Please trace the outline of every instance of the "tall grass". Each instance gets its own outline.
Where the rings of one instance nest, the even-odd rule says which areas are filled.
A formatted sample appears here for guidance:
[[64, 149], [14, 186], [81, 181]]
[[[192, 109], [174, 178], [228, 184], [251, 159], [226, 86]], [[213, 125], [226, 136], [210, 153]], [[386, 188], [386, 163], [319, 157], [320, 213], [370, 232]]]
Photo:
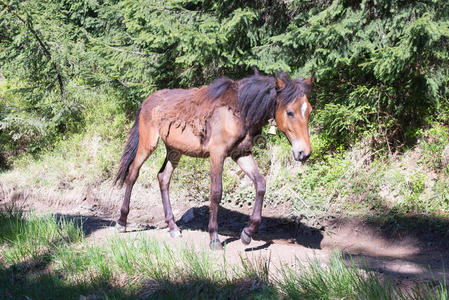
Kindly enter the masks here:
[[66, 219], [57, 219], [51, 216], [38, 216], [33, 213], [24, 214], [23, 211], [13, 208], [7, 208], [9, 209], [0, 211], [0, 243], [5, 245], [2, 254], [2, 259], [8, 264], [13, 264], [19, 262], [29, 261], [31, 263], [37, 264], [48, 258], [48, 253], [62, 244], [71, 243], [77, 243], [83, 239], [83, 232], [79, 227], [75, 226], [74, 222]]
[[315, 260], [304, 263], [299, 262], [295, 267], [286, 266], [280, 269], [279, 275], [276, 281], [282, 295], [289, 299], [369, 299], [376, 300], [380, 299], [385, 300], [404, 299], [437, 299], [439, 300], [448, 299], [448, 288], [446, 283], [446, 279], [436, 285], [429, 283], [420, 283], [413, 287], [408, 289], [397, 287], [392, 279], [389, 278], [372, 271], [366, 271], [357, 266], [350, 258], [345, 259], [340, 252], [335, 252], [330, 256], [328, 265], [324, 265]]
[[82, 231], [71, 221], [57, 219], [51, 216], [39, 216], [18, 211], [2, 211], [0, 215], [1, 234], [0, 245], [0, 298], [63, 299], [82, 299], [86, 298], [105, 299], [133, 299], [138, 298], [161, 299], [382, 299], [448, 299], [448, 288], [445, 281], [435, 284], [420, 284], [415, 289], [405, 290], [398, 288], [392, 280], [375, 272], [365, 271], [348, 259], [337, 253], [330, 257], [330, 264], [323, 265], [315, 261], [282, 267], [271, 271], [269, 258], [250, 259], [241, 256], [241, 264], [230, 265], [216, 253], [189, 245], [179, 248], [171, 247], [167, 244], [150, 238], [143, 234], [127, 239], [122, 236], [113, 236], [100, 245], [87, 243]]
[[330, 257], [329, 265], [325, 266], [321, 265], [318, 261], [312, 261], [306, 264], [299, 263], [297, 268], [286, 267], [281, 269], [280, 278], [278, 282], [280, 289], [288, 298], [295, 299], [381, 299], [395, 299], [397, 296], [397, 292], [390, 281], [381, 279], [380, 276], [372, 272], [364, 272], [357, 268], [353, 262], [346, 264], [341, 255], [335, 254]]

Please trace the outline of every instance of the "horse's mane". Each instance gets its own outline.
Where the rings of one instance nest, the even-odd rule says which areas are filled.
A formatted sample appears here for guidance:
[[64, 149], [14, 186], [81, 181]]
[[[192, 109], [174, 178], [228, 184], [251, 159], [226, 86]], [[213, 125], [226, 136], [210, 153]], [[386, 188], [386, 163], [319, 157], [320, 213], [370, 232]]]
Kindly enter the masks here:
[[304, 94], [308, 95], [310, 91], [310, 85], [306, 83], [306, 81], [302, 79], [298, 78], [291, 80], [289, 76], [286, 73], [282, 72], [277, 77], [282, 80], [286, 85], [280, 90], [280, 99], [283, 105], [285, 105], [304, 95]]
[[[276, 99], [277, 95], [280, 94], [280, 101], [285, 105], [304, 95], [309, 93], [310, 87], [303, 79], [296, 78], [292, 80], [287, 73], [281, 72], [276, 76], [268, 75], [260, 75], [256, 69], [255, 74], [242, 79], [238, 82], [238, 110], [247, 127], [260, 126], [274, 116], [277, 104]], [[220, 97], [232, 86], [235, 81], [226, 77], [223, 77], [216, 80], [209, 86], [207, 94], [208, 98], [212, 101]], [[286, 84], [283, 88], [278, 88], [275, 79], [279, 79]]]
[[218, 98], [223, 95], [226, 90], [231, 86], [234, 81], [227, 77], [222, 77], [218, 79], [217, 79], [211, 84], [210, 84], [208, 89], [207, 96], [210, 100], [214, 100]]
[[274, 76], [267, 76], [259, 75], [257, 71], [255, 74], [239, 81], [238, 102], [239, 110], [242, 117], [248, 127], [256, 126], [260, 126], [274, 116], [276, 105], [276, 98], [277, 94], [276, 87], [276, 82]]

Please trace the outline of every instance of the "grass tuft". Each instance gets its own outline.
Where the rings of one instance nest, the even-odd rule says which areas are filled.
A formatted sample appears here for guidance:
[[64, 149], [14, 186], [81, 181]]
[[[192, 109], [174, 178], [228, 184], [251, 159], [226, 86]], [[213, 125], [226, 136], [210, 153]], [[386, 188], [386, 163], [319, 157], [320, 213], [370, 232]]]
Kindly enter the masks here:
[[69, 221], [65, 219], [58, 220], [53, 216], [39, 216], [33, 213], [26, 214], [19, 210], [8, 208], [10, 209], [0, 211], [0, 243], [8, 246], [3, 250], [2, 255], [3, 260], [9, 265], [16, 264], [20, 262], [28, 261], [38, 265], [44, 263], [48, 260], [48, 253], [62, 244], [78, 242], [83, 239], [84, 235], [81, 229], [75, 225], [73, 221]]
[[280, 269], [279, 276], [276, 281], [282, 295], [289, 299], [370, 299], [374, 300], [381, 299], [387, 300], [400, 299], [447, 299], [448, 291], [446, 280], [435, 285], [428, 283], [419, 283], [414, 287], [410, 289], [402, 289], [396, 286], [393, 280], [388, 277], [384, 276], [372, 271], [368, 271], [362, 266], [357, 266], [351, 258], [344, 258], [340, 252], [335, 252], [330, 256], [328, 265], [324, 265], [315, 260], [310, 261], [306, 263], [299, 262], [294, 268], [286, 265]]

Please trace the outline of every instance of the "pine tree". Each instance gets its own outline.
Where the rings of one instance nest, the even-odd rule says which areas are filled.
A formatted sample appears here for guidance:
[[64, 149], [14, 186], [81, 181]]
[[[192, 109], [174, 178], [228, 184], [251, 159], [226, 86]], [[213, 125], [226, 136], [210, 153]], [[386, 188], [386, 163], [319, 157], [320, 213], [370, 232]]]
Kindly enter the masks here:
[[7, 145], [33, 145], [38, 152], [40, 141], [49, 140], [66, 131], [70, 124], [78, 122], [82, 103], [77, 94], [80, 88], [102, 89], [111, 92], [124, 110], [131, 113], [150, 92], [163, 88], [202, 86], [223, 75], [238, 78], [251, 74], [253, 66], [268, 73], [284, 70], [295, 76], [306, 76], [315, 70], [318, 80], [311, 100], [315, 110], [315, 125], [331, 145], [348, 145], [365, 133], [380, 133], [389, 142], [399, 145], [412, 136], [410, 129], [421, 125], [425, 119], [448, 106], [449, 90], [449, 3], [445, 1], [352, 1], [346, 0], [280, 1], [141, 0], [0, 0], [0, 71], [8, 80], [8, 85], [0, 91], [3, 102], [0, 115], [0, 135]]

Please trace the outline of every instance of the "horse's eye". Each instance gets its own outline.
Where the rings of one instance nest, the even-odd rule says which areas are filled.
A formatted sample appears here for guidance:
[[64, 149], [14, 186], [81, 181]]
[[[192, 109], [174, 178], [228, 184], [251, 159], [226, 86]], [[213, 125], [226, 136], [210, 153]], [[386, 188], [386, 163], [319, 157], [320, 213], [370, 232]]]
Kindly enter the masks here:
[[294, 113], [293, 112], [289, 110], [288, 112], [287, 110], [287, 116], [289, 117], [293, 117], [294, 115]]

